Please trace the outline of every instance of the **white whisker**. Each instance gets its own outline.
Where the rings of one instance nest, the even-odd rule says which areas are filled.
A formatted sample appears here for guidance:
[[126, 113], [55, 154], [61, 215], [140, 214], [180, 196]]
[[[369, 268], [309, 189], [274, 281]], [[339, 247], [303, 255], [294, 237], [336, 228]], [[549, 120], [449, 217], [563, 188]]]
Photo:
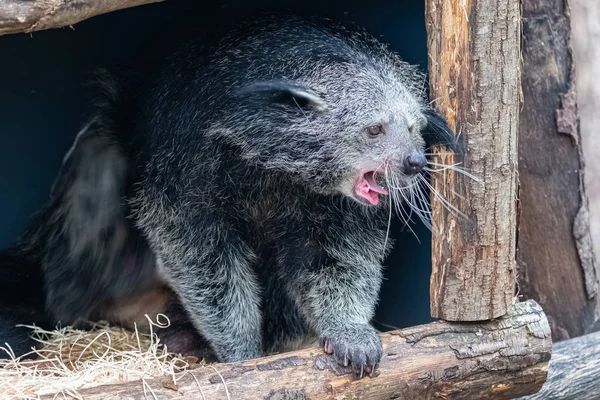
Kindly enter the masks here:
[[[389, 236], [391, 227], [392, 212], [393, 202], [393, 196], [389, 195], [389, 212], [387, 228], [384, 244], [383, 249], [383, 254], [385, 257], [386, 248], [387, 250], [387, 245], [389, 240]], [[385, 175], [384, 175], [386, 183], [389, 187], [388, 173], [387, 169], [388, 168], [384, 169]]]
[[412, 219], [413, 210], [411, 206], [410, 208], [411, 203], [410, 199], [407, 196], [404, 190], [399, 191], [403, 199], [405, 204], [409, 206], [409, 211], [407, 217], [407, 218], [410, 222], [414, 222]]
[[464, 218], [468, 220], [469, 218], [462, 212], [457, 208], [454, 206], [443, 196], [428, 182], [421, 176], [419, 176], [422, 181], [442, 204], [450, 213], [454, 212]]
[[425, 196], [425, 194], [422, 187], [418, 186], [416, 191], [417, 195], [417, 198], [421, 207], [421, 210], [429, 216], [431, 216], [430, 202]]
[[401, 187], [397, 181], [399, 179], [393, 175], [388, 177], [391, 182], [389, 184], [390, 188], [394, 188], [390, 192], [390, 198], [393, 198], [394, 207], [399, 218], [403, 221], [404, 225], [410, 230], [418, 242], [421, 243], [416, 233], [410, 225], [412, 221], [409, 216], [405, 211], [402, 205], [404, 196], [404, 190], [414, 185], [414, 183], [404, 187]]
[[[420, 174], [407, 181], [401, 173], [396, 174], [389, 164], [383, 163], [379, 166], [376, 172], [380, 171], [384, 173], [386, 186], [389, 192], [389, 208], [388, 223], [384, 245], [384, 252], [387, 247], [390, 237], [391, 227], [392, 209], [395, 209], [398, 217], [420, 243], [418, 236], [411, 226], [419, 219], [429, 230], [433, 232], [431, 203], [435, 198], [450, 214], [469, 220], [469, 218], [431, 185], [427, 174], [439, 173], [448, 170], [456, 171], [483, 185], [483, 181], [472, 174], [459, 167], [460, 163], [452, 164], [445, 164], [429, 161], [424, 169], [425, 174]], [[447, 188], [448, 192], [453, 194], [457, 198], [462, 199], [460, 195], [451, 188]], [[428, 156], [441, 153], [427, 153]]]
[[431, 230], [431, 217], [430, 204], [423, 201], [423, 193], [419, 185], [415, 185], [417, 186], [411, 190], [411, 201], [409, 205], [416, 213], [419, 218], [427, 228]]
[[447, 170], [451, 170], [464, 175], [468, 177], [478, 183], [482, 185], [484, 184], [483, 180], [468, 172], [461, 168], [456, 167], [461, 164], [460, 163], [449, 165], [432, 162], [428, 161], [426, 164], [441, 168], [435, 169], [425, 167], [424, 170], [428, 172], [441, 172]]

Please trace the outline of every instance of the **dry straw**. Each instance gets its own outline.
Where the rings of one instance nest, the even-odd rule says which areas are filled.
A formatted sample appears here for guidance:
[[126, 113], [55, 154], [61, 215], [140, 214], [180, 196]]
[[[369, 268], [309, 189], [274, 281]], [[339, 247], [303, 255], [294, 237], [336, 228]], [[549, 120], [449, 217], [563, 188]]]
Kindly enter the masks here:
[[103, 323], [95, 324], [94, 329], [87, 331], [80, 330], [69, 327], [48, 332], [35, 326], [28, 326], [32, 331], [32, 336], [42, 345], [40, 350], [33, 350], [31, 354], [36, 358], [32, 360], [24, 360], [16, 357], [8, 344], [0, 348], [0, 399], [36, 399], [42, 395], [49, 394], [61, 399], [63, 394], [79, 398], [78, 390], [101, 385], [121, 383], [140, 379], [145, 384], [145, 379], [164, 376], [171, 376], [174, 385], [186, 374], [191, 363], [198, 360], [169, 353], [167, 348], [161, 344], [153, 330], [167, 327], [169, 323], [167, 316], [158, 315], [155, 322], [147, 316], [150, 328], [149, 334], [139, 332], [137, 328], [133, 332]]

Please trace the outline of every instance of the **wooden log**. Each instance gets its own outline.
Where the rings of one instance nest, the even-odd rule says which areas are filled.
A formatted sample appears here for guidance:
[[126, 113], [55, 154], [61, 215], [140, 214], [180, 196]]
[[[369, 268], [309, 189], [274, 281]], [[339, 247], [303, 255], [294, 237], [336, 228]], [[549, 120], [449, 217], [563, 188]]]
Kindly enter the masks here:
[[383, 356], [377, 376], [371, 378], [355, 379], [348, 368], [341, 367], [316, 347], [254, 360], [194, 368], [174, 384], [170, 377], [105, 386], [83, 390], [78, 393], [87, 400], [160, 398], [165, 399], [261, 399], [280, 400], [360, 399], [480, 399], [508, 399], [536, 392], [545, 381], [551, 350], [549, 326], [542, 310], [534, 301], [515, 304], [507, 316], [487, 323], [458, 323], [438, 322], [382, 334]]
[[0, 5], [0, 35], [23, 32], [28, 33], [46, 29], [63, 27], [72, 25], [94, 16], [122, 9], [150, 3], [158, 2], [163, 0], [26, 0], [1, 0]]
[[492, 319], [506, 313], [514, 297], [515, 264], [517, 140], [519, 107], [520, 35], [520, 0], [426, 0], [426, 20], [428, 37], [431, 96], [465, 144], [466, 154], [458, 157], [445, 152], [435, 158], [436, 162], [444, 164], [461, 163], [461, 167], [484, 181], [483, 185], [450, 170], [432, 175], [433, 187], [469, 218], [463, 218], [445, 209], [439, 201], [432, 204], [434, 232], [432, 247], [431, 312], [433, 317], [456, 321], [471, 321]]
[[600, 1], [578, 0], [572, 0], [570, 16], [571, 20], [573, 56], [575, 65], [577, 94], [580, 122], [580, 131], [583, 154], [585, 159], [585, 178], [586, 194], [589, 200], [590, 218], [590, 227], [596, 256], [600, 251], [600, 137], [599, 133], [600, 121], [600, 80], [597, 79], [600, 74], [600, 29]]
[[589, 213], [583, 174], [584, 164], [578, 118], [578, 111], [570, 37], [571, 27], [569, 1], [557, 0], [523, 0], [523, 65], [522, 80], [524, 103], [520, 119], [519, 153], [520, 207], [517, 259], [519, 293], [525, 298], [538, 300], [549, 318], [554, 340], [564, 340], [597, 329], [598, 313], [598, 280], [590, 231]]
[[555, 344], [549, 367], [548, 379], [540, 391], [534, 395], [523, 397], [522, 400], [595, 400], [600, 398], [600, 332], [596, 332]]

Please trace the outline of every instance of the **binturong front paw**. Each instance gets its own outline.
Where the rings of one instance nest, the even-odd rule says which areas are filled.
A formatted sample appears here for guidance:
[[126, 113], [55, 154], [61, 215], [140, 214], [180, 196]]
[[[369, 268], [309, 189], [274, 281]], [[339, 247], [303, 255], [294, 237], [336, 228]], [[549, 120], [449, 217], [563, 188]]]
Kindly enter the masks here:
[[320, 338], [320, 344], [326, 354], [332, 354], [339, 364], [343, 366], [351, 366], [355, 374], [361, 378], [366, 374], [373, 375], [382, 355], [382, 345], [379, 336], [373, 327], [368, 324], [350, 324], [342, 327], [325, 331]]

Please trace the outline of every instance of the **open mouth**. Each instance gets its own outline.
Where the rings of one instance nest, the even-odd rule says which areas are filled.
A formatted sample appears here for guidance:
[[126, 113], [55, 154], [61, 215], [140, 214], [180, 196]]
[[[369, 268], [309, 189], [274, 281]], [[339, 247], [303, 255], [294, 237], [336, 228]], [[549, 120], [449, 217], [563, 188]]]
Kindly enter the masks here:
[[375, 206], [378, 204], [379, 198], [379, 194], [388, 195], [388, 191], [383, 187], [379, 185], [376, 181], [376, 171], [367, 171], [362, 174], [357, 180], [354, 186], [354, 193], [360, 200], [365, 200], [372, 205]]

